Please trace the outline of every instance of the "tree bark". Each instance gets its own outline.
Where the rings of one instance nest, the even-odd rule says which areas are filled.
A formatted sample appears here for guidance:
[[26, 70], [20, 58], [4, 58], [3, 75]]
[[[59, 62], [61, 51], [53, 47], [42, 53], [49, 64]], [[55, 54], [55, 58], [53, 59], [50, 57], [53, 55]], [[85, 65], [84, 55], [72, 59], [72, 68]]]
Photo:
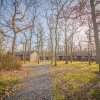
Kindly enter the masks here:
[[100, 45], [99, 40], [98, 27], [96, 21], [95, 9], [94, 0], [90, 0], [91, 10], [92, 19], [93, 23], [94, 32], [94, 36], [96, 49], [96, 54], [97, 62], [99, 65], [99, 73], [100, 71], [100, 52], [99, 54], [100, 50]]
[[68, 49], [67, 44], [67, 35], [66, 22], [66, 17], [65, 19], [65, 50], [66, 58], [65, 56], [66, 60], [66, 64], [68, 64], [68, 52], [67, 47]]
[[14, 57], [15, 52], [15, 48], [16, 38], [16, 33], [14, 33], [14, 36], [12, 44], [12, 54]]
[[57, 56], [56, 58], [57, 50], [57, 32], [58, 20], [58, 15], [56, 19], [56, 20], [55, 33], [56, 37], [55, 38], [55, 66], [57, 66]]

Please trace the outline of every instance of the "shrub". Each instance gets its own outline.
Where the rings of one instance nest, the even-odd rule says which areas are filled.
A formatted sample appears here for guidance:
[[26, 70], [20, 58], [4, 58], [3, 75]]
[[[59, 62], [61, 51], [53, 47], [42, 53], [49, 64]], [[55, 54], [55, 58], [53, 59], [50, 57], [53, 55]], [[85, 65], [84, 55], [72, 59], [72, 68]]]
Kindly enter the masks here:
[[8, 55], [3, 55], [2, 60], [0, 66], [0, 70], [11, 70], [20, 69], [21, 67], [21, 62], [19, 58], [17, 57], [15, 57], [11, 55], [6, 54]]

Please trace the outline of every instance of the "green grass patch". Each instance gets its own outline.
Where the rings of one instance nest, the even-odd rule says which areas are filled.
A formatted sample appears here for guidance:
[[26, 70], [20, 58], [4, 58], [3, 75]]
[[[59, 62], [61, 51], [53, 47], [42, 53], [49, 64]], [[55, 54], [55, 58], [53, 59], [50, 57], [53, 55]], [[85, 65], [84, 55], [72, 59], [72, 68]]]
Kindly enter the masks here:
[[17, 77], [5, 76], [4, 76], [0, 78], [2, 79], [0, 80], [5, 81], [15, 81], [19, 79]]
[[52, 88], [54, 97], [54, 100], [63, 100], [63, 96], [61, 94], [59, 90], [54, 83], [51, 84], [53, 84]]
[[6, 86], [3, 82], [0, 82], [0, 93], [1, 93], [5, 90]]
[[94, 89], [92, 93], [91, 93], [94, 99], [96, 98], [96, 100], [100, 100], [100, 89]]
[[[78, 100], [82, 99], [80, 100], [90, 99], [92, 98], [96, 100], [100, 100], [97, 98], [100, 98], [100, 87], [98, 88], [96, 88], [98, 84], [99, 81], [100, 83], [100, 75], [99, 77], [96, 73], [98, 70], [98, 65], [94, 62], [90, 65], [89, 66], [88, 62], [75, 62], [67, 64], [64, 63], [66, 62], [61, 61], [56, 64], [58, 64], [55, 68], [53, 74], [51, 71], [51, 74], [53, 81], [52, 80], [53, 86], [53, 90], [54, 98], [58, 98], [58, 97], [61, 98], [57, 100], [59, 100], [68, 99], [68, 100], [72, 99], [70, 100], [76, 99], [74, 100]], [[58, 99], [54, 99], [56, 100]], [[62, 69], [64, 70], [61, 70]]]
[[6, 95], [7, 90], [8, 91], [11, 91], [12, 87], [13, 89], [15, 85], [16, 87], [16, 85], [19, 81], [17, 77], [9, 76], [3, 76], [1, 77], [0, 78], [0, 97], [4, 97], [2, 96]]

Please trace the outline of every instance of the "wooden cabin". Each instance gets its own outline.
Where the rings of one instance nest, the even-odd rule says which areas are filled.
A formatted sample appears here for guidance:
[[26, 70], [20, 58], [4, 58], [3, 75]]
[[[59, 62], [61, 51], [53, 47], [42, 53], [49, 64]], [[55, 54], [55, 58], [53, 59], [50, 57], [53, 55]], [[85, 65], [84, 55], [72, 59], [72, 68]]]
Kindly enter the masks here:
[[[67, 54], [68, 56], [67, 57], [69, 61], [71, 58], [75, 61], [88, 61], [89, 55], [92, 61], [94, 61], [96, 57], [96, 54], [92, 53], [92, 56], [90, 53], [86, 52], [75, 52], [71, 54]], [[59, 61], [66, 60], [66, 53], [65, 52], [61, 52], [56, 54], [57, 58], [55, 58]]]
[[[30, 62], [35, 61], [39, 60], [38, 59], [38, 53], [36, 51], [32, 51], [31, 53], [27, 51], [26, 54], [26, 61], [32, 61]], [[25, 52], [21, 51], [20, 52], [16, 52], [15, 55], [20, 57], [21, 60], [23, 60], [25, 55]]]

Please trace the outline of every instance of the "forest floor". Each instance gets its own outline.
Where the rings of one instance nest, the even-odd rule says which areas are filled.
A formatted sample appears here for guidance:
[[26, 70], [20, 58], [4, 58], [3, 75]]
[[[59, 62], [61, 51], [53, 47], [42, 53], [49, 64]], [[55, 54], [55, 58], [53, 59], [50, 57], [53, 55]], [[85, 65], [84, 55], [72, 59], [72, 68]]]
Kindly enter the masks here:
[[89, 62], [76, 62], [70, 63], [69, 61], [69, 64], [65, 64], [65, 62], [61, 61], [60, 61], [56, 67], [51, 67], [50, 72], [52, 78], [53, 90], [54, 100], [100, 100], [100, 77], [98, 73], [97, 74], [98, 69], [98, 65], [94, 63], [93, 62], [90, 66], [88, 63]]
[[0, 78], [2, 81], [0, 83], [0, 96], [3, 98], [0, 98], [0, 100], [51, 100], [53, 99], [52, 95], [51, 80], [50, 76], [49, 75], [49, 65], [45, 64], [46, 65], [39, 65], [33, 66], [33, 64], [31, 64], [27, 63], [29, 64], [24, 64], [24, 66], [21, 70], [8, 72], [6, 71], [7, 72], [2, 72], [2, 73], [0, 77]]
[[55, 68], [54, 65], [48, 65], [48, 63], [43, 63], [43, 62], [38, 65], [37, 64], [29, 63], [23, 64], [23, 66], [21, 70], [9, 71], [4, 71], [0, 72], [0, 98], [1, 96], [0, 100], [42, 100], [100, 100], [100, 77], [98, 73], [98, 65], [95, 63], [94, 62], [90, 65], [89, 66], [88, 62], [75, 62], [67, 64], [66, 65], [64, 61], [59, 61], [57, 66]]
[[6, 71], [4, 70], [0, 71], [0, 100], [1, 100], [8, 96], [14, 91], [15, 91], [21, 87], [21, 81], [24, 80], [31, 71], [28, 67], [24, 66], [22, 68], [18, 70], [14, 70]]

